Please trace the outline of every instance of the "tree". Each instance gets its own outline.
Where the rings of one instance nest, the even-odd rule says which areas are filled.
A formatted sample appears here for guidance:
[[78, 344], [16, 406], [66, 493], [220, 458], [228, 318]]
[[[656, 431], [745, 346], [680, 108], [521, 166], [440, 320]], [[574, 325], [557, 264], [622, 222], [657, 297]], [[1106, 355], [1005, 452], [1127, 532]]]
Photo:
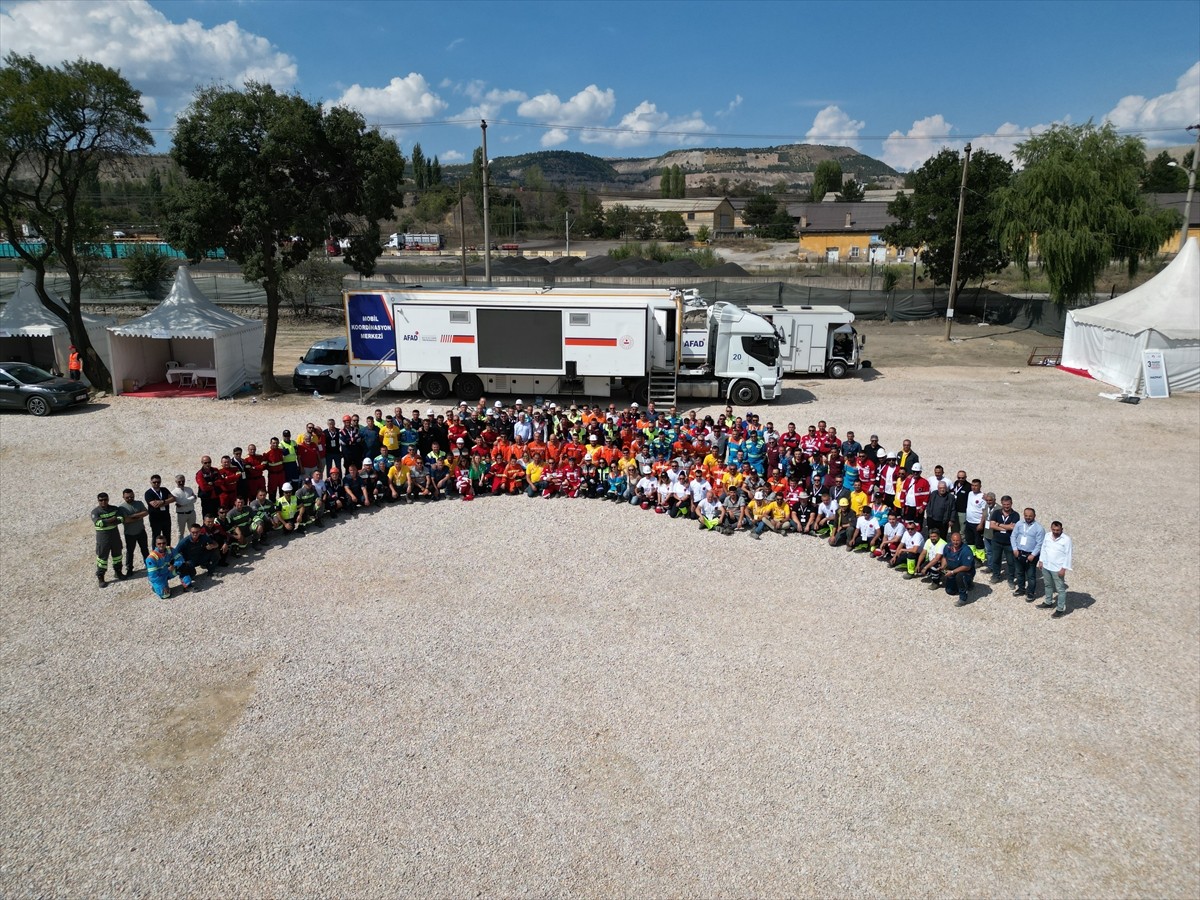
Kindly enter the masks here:
[[1079, 126], [1058, 125], [1019, 144], [1014, 152], [1022, 167], [1009, 186], [998, 192], [997, 221], [1001, 243], [1028, 275], [1030, 254], [1035, 248], [1055, 302], [1071, 302], [1094, 291], [1096, 277], [1113, 261], [1125, 262], [1130, 276], [1136, 274], [1140, 259], [1151, 258], [1179, 225], [1178, 211], [1152, 208], [1139, 189], [1144, 167], [1144, 145], [1140, 139], [1119, 135], [1110, 123], [1098, 128], [1090, 122]]
[[[44, 306], [66, 322], [71, 340], [82, 356], [85, 374], [93, 385], [105, 391], [112, 388], [111, 375], [88, 337], [82, 316], [82, 291], [91, 258], [91, 243], [101, 235], [102, 222], [95, 211], [100, 192], [92, 193], [101, 166], [143, 152], [153, 144], [138, 92], [116, 70], [82, 59], [51, 69], [31, 58], [13, 53], [5, 57], [0, 73], [0, 223], [3, 233], [25, 265], [33, 271], [35, 291]], [[65, 310], [51, 299], [44, 280], [52, 261], [65, 270], [69, 284]], [[31, 225], [43, 236], [44, 244], [22, 244], [21, 224]]]
[[155, 245], [139, 244], [132, 248], [123, 262], [127, 283], [133, 289], [143, 293], [153, 300], [161, 300], [164, 295], [163, 289], [171, 273], [170, 266], [167, 256], [161, 253]]
[[660, 174], [660, 198], [671, 198], [673, 195], [673, 181], [672, 172], [670, 167], [662, 167]]
[[865, 190], [862, 184], [852, 177], [845, 181], [836, 197], [837, 202], [855, 202], [862, 201], [865, 195]]
[[661, 212], [659, 218], [659, 236], [663, 241], [676, 242], [688, 240], [690, 235], [687, 225], [681, 213], [673, 211]]
[[821, 202], [825, 195], [831, 191], [837, 191], [841, 189], [843, 181], [843, 172], [840, 164], [835, 160], [822, 160], [815, 168], [811, 193], [811, 199], [815, 202]]
[[430, 187], [439, 186], [443, 183], [442, 167], [439, 160], [436, 155], [433, 159], [431, 169], [431, 178]]
[[780, 206], [771, 217], [767, 224], [758, 230], [759, 235], [770, 240], [789, 240], [795, 238], [795, 222], [784, 206]]
[[606, 236], [611, 239], [623, 239], [630, 229], [632, 209], [623, 204], [614, 204], [606, 209], [604, 214], [605, 232]]
[[695, 236], [695, 240], [700, 243], [707, 243], [711, 237], [711, 231], [706, 224], [702, 224], [697, 230]]
[[637, 207], [629, 210], [628, 229], [637, 240], [652, 240], [658, 236], [658, 215], [656, 211], [642, 207]]
[[428, 187], [427, 176], [427, 171], [425, 165], [425, 158], [421, 147], [419, 143], [414, 143], [411, 153], [411, 163], [415, 185], [418, 191]]
[[672, 177], [672, 198], [677, 199], [683, 199], [686, 195], [686, 177], [679, 164], [674, 164], [671, 169]]
[[753, 228], [768, 225], [778, 208], [778, 202], [775, 196], [766, 192], [760, 192], [749, 199], [743, 211], [743, 221]]
[[281, 296], [298, 315], [308, 317], [312, 315], [314, 305], [321, 299], [335, 299], [341, 293], [344, 271], [340, 265], [321, 258], [308, 258], [285, 273], [281, 281], [280, 290]]
[[168, 239], [195, 260], [219, 246], [241, 266], [245, 280], [262, 284], [267, 302], [262, 369], [264, 393], [280, 391], [272, 370], [283, 279], [329, 237], [350, 238], [344, 261], [360, 274], [370, 275], [382, 250], [379, 219], [390, 218], [403, 196], [404, 159], [394, 141], [367, 127], [359, 113], [337, 106], [327, 110], [295, 94], [281, 94], [267, 84], [247, 83], [242, 91], [223, 86], [199, 88], [191, 104], [177, 122], [171, 154], [188, 178], [169, 198]]
[[1143, 177], [1142, 190], [1148, 193], [1174, 193], [1187, 191], [1188, 177], [1187, 170], [1184, 166], [1175, 164], [1168, 151], [1163, 151], [1147, 164], [1146, 171]]
[[[883, 229], [880, 236], [890, 246], [919, 248], [926, 273], [939, 285], [949, 285], [952, 273], [957, 211], [962, 179], [962, 159], [958, 151], [945, 148], [912, 173], [912, 193], [901, 193], [886, 209], [897, 221]], [[977, 151], [972, 155], [968, 170], [957, 290], [961, 292], [969, 281], [981, 279], [988, 273], [1002, 270], [1009, 262], [1009, 256], [1000, 243], [994, 228], [997, 192], [1005, 188], [1012, 177], [1012, 165], [1004, 158], [986, 151]]]

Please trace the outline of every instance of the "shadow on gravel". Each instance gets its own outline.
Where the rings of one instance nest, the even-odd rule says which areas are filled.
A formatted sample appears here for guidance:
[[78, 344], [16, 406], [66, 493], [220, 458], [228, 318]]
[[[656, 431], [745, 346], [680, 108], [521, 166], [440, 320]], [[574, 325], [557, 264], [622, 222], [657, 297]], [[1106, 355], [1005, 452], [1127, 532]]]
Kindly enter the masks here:
[[782, 394], [778, 402], [789, 404], [798, 404], [800, 405], [814, 403], [817, 399], [816, 395], [804, 388], [795, 388], [787, 386], [785, 382]]
[[1068, 591], [1065, 615], [1069, 615], [1078, 610], [1084, 610], [1088, 609], [1095, 604], [1096, 600], [1093, 596], [1087, 593]]
[[864, 368], [859, 370], [857, 375], [858, 379], [864, 382], [871, 382], [880, 378], [887, 377], [875, 367], [870, 368]]

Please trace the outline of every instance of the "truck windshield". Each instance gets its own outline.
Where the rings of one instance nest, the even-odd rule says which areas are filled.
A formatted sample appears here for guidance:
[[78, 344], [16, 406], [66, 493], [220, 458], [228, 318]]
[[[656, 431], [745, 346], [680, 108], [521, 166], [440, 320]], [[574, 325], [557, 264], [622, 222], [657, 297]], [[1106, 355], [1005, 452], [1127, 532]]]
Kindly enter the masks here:
[[343, 350], [312, 347], [304, 358], [303, 362], [315, 365], [345, 365], [347, 361], [347, 351]]
[[758, 336], [745, 336], [741, 338], [743, 350], [750, 356], [767, 366], [775, 366], [778, 360], [779, 348], [778, 338], [760, 335]]

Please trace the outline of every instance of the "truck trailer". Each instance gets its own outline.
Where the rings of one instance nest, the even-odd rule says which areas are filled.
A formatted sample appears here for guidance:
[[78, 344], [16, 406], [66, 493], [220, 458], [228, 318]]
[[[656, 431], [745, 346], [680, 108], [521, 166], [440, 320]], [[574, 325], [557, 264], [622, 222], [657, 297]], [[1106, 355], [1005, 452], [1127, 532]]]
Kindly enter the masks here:
[[[679, 397], [723, 399], [744, 405], [777, 398], [782, 391], [778, 340], [774, 327], [760, 316], [724, 302], [700, 310], [706, 331], [706, 351], [702, 359], [683, 353], [684, 292], [669, 289], [467, 288], [452, 290], [406, 290], [346, 294], [347, 322], [354, 356], [377, 360], [389, 355], [383, 342], [393, 339], [394, 371], [416, 379], [419, 391], [433, 401], [453, 395], [470, 403], [485, 394], [574, 394], [601, 398], [626, 390], [635, 401], [674, 404]], [[689, 323], [698, 314], [688, 309]]]

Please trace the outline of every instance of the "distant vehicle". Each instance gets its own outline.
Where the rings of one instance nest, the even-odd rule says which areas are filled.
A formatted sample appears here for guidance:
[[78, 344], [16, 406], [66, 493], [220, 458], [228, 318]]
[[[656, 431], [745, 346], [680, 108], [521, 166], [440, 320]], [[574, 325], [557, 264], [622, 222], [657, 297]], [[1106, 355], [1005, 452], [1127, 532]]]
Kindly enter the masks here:
[[22, 237], [29, 240], [42, 238], [38, 230], [33, 224], [23, 223], [21, 226]]
[[501, 245], [500, 248], [503, 251], [513, 252], [521, 249], [519, 244], [515, 243], [507, 243]]
[[36, 416], [47, 416], [53, 411], [88, 402], [89, 396], [87, 389], [79, 382], [56, 376], [30, 364], [19, 362], [0, 363], [0, 408], [23, 409]]
[[119, 230], [115, 230], [111, 232], [114, 239], [121, 239], [127, 237], [126, 232]]
[[444, 235], [434, 233], [424, 234], [393, 233], [390, 236], [386, 246], [391, 249], [398, 249], [412, 251], [437, 251], [444, 248]]
[[332, 239], [326, 240], [325, 248], [327, 256], [334, 257], [341, 256], [343, 251], [342, 247], [338, 241]]
[[293, 384], [298, 391], [318, 390], [337, 393], [351, 380], [347, 348], [347, 338], [337, 337], [315, 342], [301, 359], [293, 374]]
[[823, 372], [830, 377], [838, 379], [862, 368], [870, 368], [870, 363], [861, 357], [867, 339], [853, 327], [854, 314], [839, 306], [784, 306], [748, 305], [747, 309], [764, 318], [775, 326], [781, 344], [780, 359], [784, 372], [788, 374], [818, 374]]

